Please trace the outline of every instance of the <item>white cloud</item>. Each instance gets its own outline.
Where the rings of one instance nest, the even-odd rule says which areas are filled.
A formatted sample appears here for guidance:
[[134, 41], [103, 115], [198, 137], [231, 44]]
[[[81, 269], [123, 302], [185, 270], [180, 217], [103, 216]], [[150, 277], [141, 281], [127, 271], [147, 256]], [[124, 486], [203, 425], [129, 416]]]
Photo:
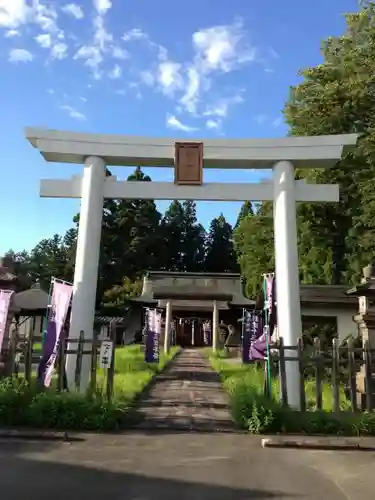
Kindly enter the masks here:
[[111, 71], [109, 73], [109, 77], [112, 79], [116, 79], [120, 78], [122, 74], [122, 70], [119, 65], [115, 65]]
[[112, 54], [113, 58], [123, 60], [128, 58], [129, 56], [128, 52], [124, 49], [120, 47], [116, 46], [113, 46], [112, 49]]
[[167, 61], [161, 63], [158, 68], [157, 79], [160, 85], [162, 90], [166, 95], [173, 96], [174, 92], [182, 89], [184, 84], [183, 79], [180, 73], [181, 68], [181, 64], [171, 61]]
[[[193, 65], [187, 69], [187, 80], [185, 88], [185, 92], [180, 101], [180, 102], [185, 108], [188, 112], [194, 114], [196, 113], [200, 90], [203, 82], [198, 70]], [[206, 81], [205, 86], [210, 84]]]
[[150, 86], [154, 85], [155, 81], [155, 78], [151, 71], [142, 71], [140, 74], [141, 81], [145, 84], [149, 86]]
[[82, 19], [84, 16], [83, 8], [76, 4], [72, 3], [62, 6], [61, 10], [65, 13], [73, 17], [78, 20]]
[[97, 11], [99, 15], [104, 15], [106, 14], [108, 10], [110, 10], [112, 6], [112, 2], [109, 0], [94, 0], [94, 6]]
[[27, 50], [25, 49], [11, 49], [9, 53], [9, 61], [13, 63], [22, 62], [31, 62], [33, 59], [33, 54]]
[[41, 46], [41, 47], [46, 49], [51, 47], [52, 43], [51, 35], [48, 33], [44, 33], [46, 34], [40, 34], [35, 37], [36, 42]]
[[77, 110], [71, 106], [67, 105], [64, 105], [60, 106], [61, 109], [67, 112], [70, 117], [80, 121], [84, 121], [87, 119], [85, 115]]
[[68, 56], [68, 48], [67, 44], [61, 42], [53, 45], [51, 49], [51, 55], [52, 59], [55, 59], [60, 60]]
[[27, 5], [25, 0], [0, 0], [0, 27], [11, 28], [9, 29], [16, 28], [26, 23], [28, 19], [32, 12], [31, 7]]
[[57, 23], [57, 13], [54, 7], [50, 5], [43, 4], [38, 0], [34, 0], [31, 2], [24, 0], [0, 0], [0, 27], [8, 28], [14, 33], [16, 29], [28, 23], [36, 24], [44, 32], [54, 34], [61, 39], [64, 36], [63, 31], [58, 28]]
[[20, 36], [20, 34], [19, 30], [13, 29], [6, 31], [4, 37], [7, 38], [12, 38], [18, 36]]
[[[186, 70], [187, 75], [185, 88], [185, 92], [180, 101], [181, 103], [189, 113], [196, 113], [198, 104], [203, 92], [208, 91], [211, 87], [212, 74], [216, 72], [222, 72], [227, 73], [236, 69], [246, 63], [255, 61], [256, 52], [255, 48], [244, 42], [245, 38], [245, 34], [242, 21], [238, 20], [230, 25], [223, 25], [215, 26], [197, 31], [193, 34], [192, 39], [193, 46], [195, 53], [194, 61]], [[229, 102], [226, 105], [228, 108]]]
[[189, 126], [184, 124], [173, 115], [167, 115], [167, 118], [166, 123], [169, 128], [175, 129], [183, 131], [188, 132], [196, 131], [198, 129], [195, 127]]
[[281, 117], [277, 117], [277, 118], [273, 120], [272, 125], [273, 127], [278, 128], [283, 122], [283, 118]]
[[107, 43], [112, 42], [113, 38], [113, 35], [106, 30], [104, 23], [104, 18], [101, 16], [97, 16], [94, 20], [94, 40], [96, 45], [99, 46], [100, 50], [104, 51], [106, 47]]
[[208, 119], [206, 122], [206, 128], [209, 129], [214, 130], [212, 129], [217, 130], [221, 128], [222, 122], [220, 119], [212, 120], [214, 119]]
[[63, 36], [63, 32], [57, 27], [57, 20], [58, 16], [56, 10], [51, 6], [43, 5], [38, 1], [34, 3], [34, 17], [36, 24], [38, 24], [43, 31], [55, 34], [57, 36]]
[[127, 42], [139, 40], [149, 40], [149, 38], [147, 34], [140, 29], [138, 28], [134, 28], [130, 30], [126, 32], [125, 32], [122, 38], [125, 42]]
[[166, 61], [168, 58], [168, 52], [166, 48], [161, 45], [151, 43], [151, 45], [152, 47], [157, 49], [158, 55], [158, 59], [161, 61]]
[[274, 49], [272, 48], [271, 47], [268, 51], [272, 58], [273, 57], [275, 59], [279, 59], [280, 57], [279, 53]]
[[77, 52], [74, 57], [75, 60], [81, 59], [85, 60], [84, 64], [92, 70], [95, 79], [101, 79], [101, 73], [99, 69], [99, 66], [103, 60], [103, 57], [99, 47], [96, 46], [84, 45]]
[[86, 44], [80, 47], [73, 58], [79, 60], [84, 60], [84, 65], [90, 68], [95, 79], [97, 80], [101, 79], [103, 73], [101, 69], [101, 65], [104, 61], [104, 56], [109, 54], [111, 56], [116, 59], [124, 59], [128, 57], [127, 51], [113, 44], [113, 35], [106, 29], [105, 22], [105, 14], [111, 9], [112, 5], [111, 1], [107, 0], [94, 0], [94, 4], [97, 14], [94, 18], [93, 23], [93, 38], [92, 43]]
[[[0, 27], [8, 28], [4, 36], [9, 37], [17, 35], [24, 25], [31, 23], [38, 28], [36, 33], [31, 32], [36, 43], [48, 53], [50, 59], [59, 60], [68, 55], [68, 43], [74, 44], [73, 59], [87, 67], [97, 81], [104, 75], [117, 80], [128, 68], [120, 62], [130, 58], [132, 42], [140, 43], [153, 53], [154, 63], [140, 71], [135, 68], [129, 68], [131, 75], [138, 74], [137, 88], [126, 88], [137, 98], [141, 98], [140, 85], [144, 84], [162, 93], [172, 100], [174, 108], [168, 119], [169, 126], [188, 131], [196, 129], [183, 124], [176, 117], [177, 113], [187, 113], [191, 116], [204, 118], [206, 127], [213, 128], [220, 124], [229, 113], [232, 106], [243, 101], [242, 96], [226, 97], [228, 93], [236, 90], [230, 90], [222, 84], [218, 90], [215, 84], [215, 76], [233, 71], [247, 63], [253, 62], [256, 57], [256, 50], [249, 42], [241, 20], [235, 20], [232, 24], [211, 26], [195, 31], [191, 36], [191, 46], [194, 52], [189, 60], [177, 60], [170, 56], [166, 47], [154, 42], [147, 33], [140, 28], [132, 28], [124, 33], [121, 40], [116, 40], [108, 28], [106, 16], [114, 4], [113, 0], [91, 0], [92, 10], [92, 36], [77, 45], [77, 36], [73, 33], [65, 33], [59, 26], [58, 12], [62, 17], [61, 11], [75, 19], [81, 19], [89, 12], [84, 11], [77, 0], [52, 1], [48, 0], [0, 0]], [[15, 55], [12, 59], [31, 61], [33, 56], [29, 58]], [[24, 34], [31, 33], [27, 28]]]
[[261, 125], [265, 123], [267, 119], [267, 116], [264, 114], [260, 114], [256, 116], [255, 117], [255, 121], [259, 124], [257, 125]]
[[241, 94], [239, 93], [231, 97], [217, 99], [214, 104], [208, 105], [203, 113], [203, 116], [208, 116], [219, 117], [223, 118], [227, 117], [230, 108], [234, 105], [242, 103], [244, 100]]
[[138, 100], [142, 100], [143, 98], [139, 88], [139, 83], [137, 82], [129, 82], [127, 85], [128, 88]]
[[244, 101], [240, 95], [234, 98], [218, 98], [217, 102], [211, 105], [211, 112], [203, 112], [207, 107], [206, 103], [208, 92], [212, 92], [215, 74], [226, 73], [238, 69], [243, 65], [254, 61], [256, 57], [256, 49], [246, 41], [246, 34], [241, 20], [236, 20], [233, 24], [215, 26], [199, 30], [192, 34], [192, 43], [194, 54], [192, 60], [182, 63], [174, 61], [170, 58], [165, 48], [152, 42], [149, 44], [158, 50], [158, 57], [160, 61], [153, 71], [145, 71], [139, 74], [142, 82], [152, 86], [154, 79], [158, 84], [158, 90], [174, 100], [184, 110], [193, 116], [210, 115], [224, 117], [228, 114], [229, 107]]
[[218, 70], [225, 72], [231, 71], [243, 63], [254, 61], [256, 54], [255, 48], [244, 43], [245, 34], [242, 21], [238, 20], [230, 25], [221, 25], [199, 30], [193, 34], [193, 43], [196, 53], [197, 63], [204, 71], [208, 72]]

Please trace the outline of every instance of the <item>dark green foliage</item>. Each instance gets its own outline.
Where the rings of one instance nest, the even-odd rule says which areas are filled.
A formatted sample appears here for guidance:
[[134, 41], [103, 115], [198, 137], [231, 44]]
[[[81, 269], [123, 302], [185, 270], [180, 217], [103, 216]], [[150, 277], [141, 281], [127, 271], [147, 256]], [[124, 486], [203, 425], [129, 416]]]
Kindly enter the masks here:
[[162, 352], [159, 364], [147, 364], [144, 360], [144, 354], [139, 345], [116, 348], [115, 359], [114, 392], [111, 403], [107, 402], [102, 393], [106, 376], [99, 369], [97, 375], [97, 389], [94, 395], [64, 392], [60, 393], [56, 392], [52, 384], [51, 388], [43, 392], [38, 387], [35, 380], [29, 385], [21, 378], [4, 379], [0, 380], [0, 426], [7, 426], [11, 427], [22, 426], [51, 429], [93, 431], [113, 431], [127, 428], [135, 421], [139, 420], [139, 416], [135, 410], [135, 404], [140, 396], [153, 379], [155, 375], [163, 371], [167, 365], [180, 350], [174, 346], [167, 355]]
[[[290, 128], [288, 134], [296, 136], [353, 133], [360, 133], [359, 145], [352, 151], [347, 153], [337, 165], [329, 169], [297, 171], [296, 177], [313, 183], [340, 184], [340, 202], [336, 204], [299, 204], [298, 209], [299, 264], [301, 282], [307, 284], [345, 284], [359, 282], [362, 267], [373, 261], [375, 256], [375, 191], [374, 187], [375, 133], [375, 49], [375, 3], [364, 2], [360, 11], [346, 16], [347, 28], [343, 36], [331, 37], [322, 44], [323, 63], [301, 71], [302, 82], [292, 88], [284, 110], [285, 119]], [[238, 220], [234, 236], [242, 271], [246, 275], [250, 295], [255, 295], [263, 272], [273, 271], [273, 254], [272, 207], [267, 203], [262, 203], [254, 216], [251, 212]]]
[[205, 271], [210, 272], [239, 272], [239, 267], [237, 261], [237, 257], [235, 253], [233, 242], [232, 229], [231, 225], [227, 222], [222, 213], [220, 216], [212, 220], [210, 226], [206, 241], [206, 255], [204, 265]]
[[0, 423], [4, 426], [30, 426], [34, 428], [44, 428], [68, 430], [115, 430], [123, 427], [127, 424], [126, 407], [123, 403], [117, 401], [110, 404], [100, 398], [94, 399], [71, 393], [58, 393], [52, 392], [46, 393], [40, 392], [34, 387], [30, 387], [25, 383], [17, 379], [0, 382]]
[[270, 203], [263, 203], [257, 209], [255, 213], [251, 212], [240, 220], [238, 225], [234, 232], [234, 243], [242, 273], [246, 278], [246, 284], [247, 292], [250, 297], [255, 297], [261, 289], [262, 281], [262, 273], [274, 272], [274, 250], [273, 229], [272, 206]]

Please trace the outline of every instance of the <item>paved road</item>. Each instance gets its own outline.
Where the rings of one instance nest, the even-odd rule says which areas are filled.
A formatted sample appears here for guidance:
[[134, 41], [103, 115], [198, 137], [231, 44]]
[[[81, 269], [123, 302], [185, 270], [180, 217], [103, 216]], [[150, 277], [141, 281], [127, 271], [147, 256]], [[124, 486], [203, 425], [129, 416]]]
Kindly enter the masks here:
[[144, 431], [115, 436], [85, 435], [82, 442], [64, 443], [28, 443], [0, 441], [0, 498], [6, 500], [68, 500], [99, 500], [107, 498], [113, 500], [243, 500], [251, 499], [369, 500], [374, 498], [373, 487], [374, 456], [364, 452], [342, 456], [338, 453], [285, 450], [261, 449], [259, 437], [232, 434], [184, 433], [167, 434]]
[[[252, 499], [369, 500], [374, 498], [374, 475], [375, 454], [366, 452], [345, 453], [271, 449], [261, 449], [259, 437], [236, 434], [228, 412], [227, 402], [216, 377], [210, 371], [205, 360], [195, 351], [185, 351], [159, 380], [148, 396], [141, 403], [141, 411], [144, 417], [143, 424], [133, 431], [120, 435], [80, 435], [80, 440], [69, 443], [27, 442], [0, 440], [0, 498], [6, 500], [154, 500], [245, 500]], [[163, 419], [168, 422], [168, 429], [161, 430]], [[218, 429], [224, 432], [211, 432]]]

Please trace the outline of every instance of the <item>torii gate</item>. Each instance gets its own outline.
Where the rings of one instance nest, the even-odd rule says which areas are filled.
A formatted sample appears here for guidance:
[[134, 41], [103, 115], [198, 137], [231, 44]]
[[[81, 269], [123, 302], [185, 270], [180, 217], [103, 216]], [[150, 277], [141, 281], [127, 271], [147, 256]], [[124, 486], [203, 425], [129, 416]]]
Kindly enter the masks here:
[[[40, 196], [56, 198], [81, 198], [80, 220], [78, 236], [70, 330], [70, 338], [78, 338], [81, 330], [87, 338], [92, 338], [94, 318], [103, 204], [104, 198], [125, 199], [245, 201], [274, 201], [274, 225], [278, 332], [286, 346], [296, 346], [302, 329], [301, 322], [296, 219], [296, 202], [339, 202], [339, 185], [327, 185], [309, 184], [295, 180], [294, 168], [321, 168], [330, 167], [340, 160], [345, 147], [356, 146], [357, 134], [329, 136], [298, 137], [252, 140], [215, 139], [199, 140], [193, 143], [180, 143], [178, 150], [174, 139], [113, 135], [90, 134], [27, 128], [25, 134], [31, 144], [40, 151], [45, 160], [51, 162], [84, 164], [83, 175], [66, 180], [47, 179], [41, 181]], [[174, 167], [177, 150], [177, 164], [182, 166], [174, 183], [162, 182], [119, 181], [113, 177], [105, 178], [106, 166]], [[202, 168], [240, 169], [273, 169], [273, 181], [260, 183], [203, 183]], [[289, 405], [299, 408], [299, 389], [298, 362], [286, 362], [286, 377]], [[69, 387], [74, 383], [75, 357], [70, 355], [67, 361], [67, 377]], [[89, 380], [89, 358], [84, 360], [80, 387], [85, 391]], [[288, 357], [297, 356], [294, 350], [286, 353]]]

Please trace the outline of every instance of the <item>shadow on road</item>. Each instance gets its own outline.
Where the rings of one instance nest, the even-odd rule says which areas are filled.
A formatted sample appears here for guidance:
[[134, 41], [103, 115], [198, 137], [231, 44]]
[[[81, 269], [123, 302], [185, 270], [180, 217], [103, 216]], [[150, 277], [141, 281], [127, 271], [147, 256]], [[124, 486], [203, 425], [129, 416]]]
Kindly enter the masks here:
[[[166, 478], [126, 472], [122, 473], [99, 470], [94, 467], [87, 467], [40, 460], [27, 454], [44, 451], [49, 446], [54, 446], [46, 443], [12, 443], [8, 442], [4, 445], [1, 441], [0, 468], [0, 480], [1, 498], [8, 500], [18, 500], [23, 497], [32, 500], [56, 500], [62, 499], [79, 500], [87, 498], [91, 500], [107, 499], [116, 500], [182, 500], [186, 499], [213, 500], [236, 500], [286, 498], [292, 497], [281, 492], [251, 489], [238, 489], [225, 486], [212, 485]], [[90, 458], [103, 465], [103, 457], [99, 455]], [[165, 470], [163, 474], [168, 475], [169, 471]], [[19, 457], [21, 453], [27, 455]]]

